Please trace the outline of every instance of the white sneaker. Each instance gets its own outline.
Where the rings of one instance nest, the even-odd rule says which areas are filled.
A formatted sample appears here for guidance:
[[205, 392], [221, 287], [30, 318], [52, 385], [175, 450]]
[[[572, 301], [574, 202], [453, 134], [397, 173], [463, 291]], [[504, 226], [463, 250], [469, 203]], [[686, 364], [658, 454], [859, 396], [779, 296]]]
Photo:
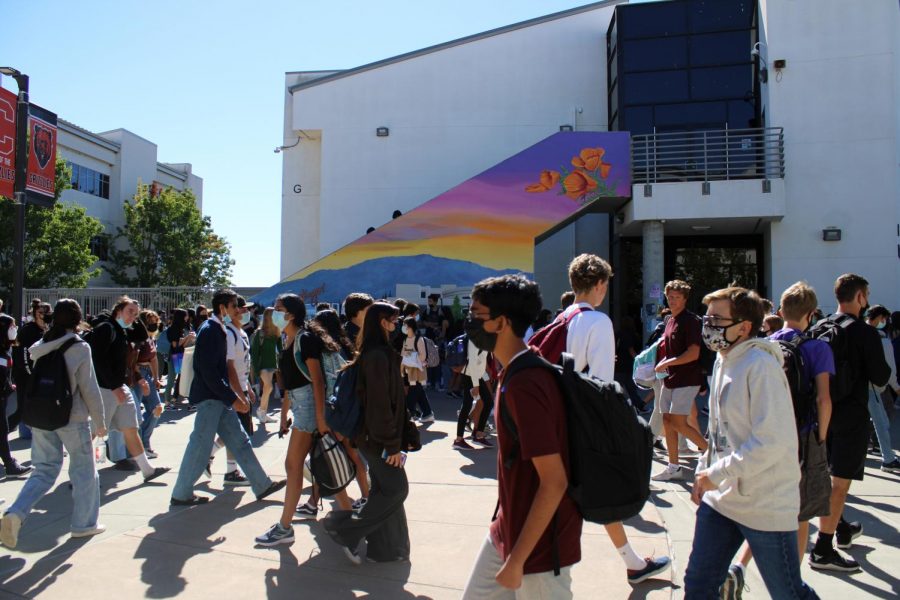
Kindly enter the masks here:
[[650, 478], [654, 481], [663, 482], [685, 480], [684, 469], [679, 466], [674, 468], [668, 467], [662, 472]]
[[270, 416], [265, 412], [261, 410], [257, 410], [257, 417], [260, 424], [276, 423], [277, 420]]
[[94, 528], [87, 530], [75, 532], [71, 532], [71, 537], [74, 538], [90, 537], [91, 536], [100, 534], [106, 531], [106, 526], [102, 524], [97, 524]]
[[6, 513], [0, 522], [0, 542], [9, 549], [13, 549], [17, 546], [18, 535], [21, 527], [22, 521], [20, 517], [13, 513]]

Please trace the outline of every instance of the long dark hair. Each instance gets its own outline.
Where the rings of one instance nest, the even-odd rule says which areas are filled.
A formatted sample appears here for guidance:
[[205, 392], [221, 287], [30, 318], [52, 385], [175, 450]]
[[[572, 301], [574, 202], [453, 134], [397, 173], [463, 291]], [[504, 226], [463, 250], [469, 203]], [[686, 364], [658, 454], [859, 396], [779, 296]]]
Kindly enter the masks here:
[[355, 347], [346, 334], [341, 326], [340, 319], [336, 311], [332, 309], [327, 309], [318, 312], [314, 318], [314, 323], [319, 324], [332, 339], [346, 352], [348, 357], [352, 357], [355, 353]]
[[42, 339], [45, 342], [50, 342], [63, 337], [71, 331], [76, 331], [82, 322], [83, 315], [82, 310], [78, 302], [73, 299], [61, 299], [57, 301], [53, 310], [54, 314], [53, 324], [44, 335]]
[[297, 328], [302, 328], [306, 317], [306, 307], [304, 301], [299, 295], [291, 293], [286, 293], [278, 296], [275, 303], [280, 302], [287, 312], [291, 314], [293, 323]]
[[387, 334], [381, 325], [381, 320], [399, 316], [399, 311], [396, 306], [383, 302], [375, 302], [367, 310], [363, 326], [356, 340], [358, 351], [354, 364], [370, 351], [383, 347], [394, 353]]
[[185, 309], [177, 308], [172, 311], [172, 321], [171, 326], [173, 329], [180, 337], [184, 332], [188, 324], [188, 313]]
[[0, 352], [6, 354], [9, 350], [13, 342], [8, 339], [7, 331], [15, 324], [15, 320], [9, 315], [0, 312]]

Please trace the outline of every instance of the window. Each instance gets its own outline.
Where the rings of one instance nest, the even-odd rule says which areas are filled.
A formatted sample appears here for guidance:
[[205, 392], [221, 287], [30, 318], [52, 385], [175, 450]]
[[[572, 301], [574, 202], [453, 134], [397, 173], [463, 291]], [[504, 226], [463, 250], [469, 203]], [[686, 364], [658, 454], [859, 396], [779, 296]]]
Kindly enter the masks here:
[[66, 163], [71, 167], [72, 171], [71, 185], [73, 189], [85, 193], [107, 199], [109, 198], [109, 176], [75, 163], [70, 162]]
[[665, 38], [654, 38], [629, 42], [623, 52], [623, 70], [627, 72], [663, 69], [686, 68], [687, 64], [687, 36], [682, 36]]
[[107, 261], [109, 258], [109, 238], [105, 235], [100, 235], [92, 238], [90, 242], [90, 250], [93, 255], [97, 257], [99, 261]]

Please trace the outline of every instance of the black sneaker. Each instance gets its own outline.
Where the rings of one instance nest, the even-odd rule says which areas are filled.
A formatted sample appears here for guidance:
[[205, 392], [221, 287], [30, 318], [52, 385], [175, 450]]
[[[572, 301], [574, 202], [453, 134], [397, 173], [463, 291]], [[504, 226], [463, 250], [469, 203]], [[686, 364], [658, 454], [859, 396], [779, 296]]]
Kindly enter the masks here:
[[852, 547], [854, 540], [862, 535], [863, 531], [863, 527], [861, 523], [857, 522], [848, 522], [841, 520], [836, 528], [835, 541], [836, 548], [845, 549]]
[[223, 482], [224, 485], [233, 487], [246, 486], [250, 485], [249, 480], [236, 469], [229, 473], [225, 474]]
[[286, 480], [281, 480], [272, 483], [267, 489], [256, 497], [257, 501], [260, 501], [284, 488], [287, 482]]
[[23, 466], [14, 460], [11, 464], [5, 467], [6, 477], [20, 477], [28, 474], [35, 468], [32, 466]]
[[666, 571], [670, 568], [671, 564], [669, 557], [664, 556], [659, 558], [646, 558], [646, 564], [644, 568], [639, 570], [627, 569], [627, 578], [629, 583], [633, 585], [637, 584], [662, 573]]
[[856, 572], [861, 571], [859, 564], [850, 558], [846, 558], [835, 550], [832, 550], [823, 555], [817, 554], [814, 549], [810, 554], [808, 563], [811, 568], [817, 570], [826, 570], [842, 572]]
[[896, 459], [888, 463], [882, 463], [881, 470], [885, 472], [896, 473], [900, 473], [900, 459]]
[[152, 473], [144, 477], [144, 482], [147, 483], [154, 480], [163, 475], [172, 469], [168, 467], [156, 467]]
[[742, 595], [745, 588], [745, 582], [744, 571], [741, 566], [734, 564], [729, 568], [729, 572], [725, 580], [720, 589], [720, 598], [723, 600], [742, 600]]

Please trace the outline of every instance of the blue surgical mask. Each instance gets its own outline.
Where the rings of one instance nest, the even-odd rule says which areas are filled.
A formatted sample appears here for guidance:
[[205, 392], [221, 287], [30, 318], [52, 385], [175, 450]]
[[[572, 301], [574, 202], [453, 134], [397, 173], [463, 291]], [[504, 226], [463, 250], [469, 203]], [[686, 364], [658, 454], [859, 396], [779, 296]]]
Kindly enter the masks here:
[[128, 329], [131, 325], [127, 325], [123, 318], [117, 318], [116, 321], [119, 326], [124, 329]]
[[248, 312], [241, 314], [241, 323], [242, 325], [246, 325], [250, 322], [251, 318], [251, 314]]
[[273, 323], [278, 329], [283, 330], [287, 324], [285, 313], [281, 311], [274, 311], [272, 314], [272, 319]]
[[882, 321], [877, 325], [874, 327], [879, 330], [883, 330], [885, 328], [886, 324], [886, 322], [884, 321]]

